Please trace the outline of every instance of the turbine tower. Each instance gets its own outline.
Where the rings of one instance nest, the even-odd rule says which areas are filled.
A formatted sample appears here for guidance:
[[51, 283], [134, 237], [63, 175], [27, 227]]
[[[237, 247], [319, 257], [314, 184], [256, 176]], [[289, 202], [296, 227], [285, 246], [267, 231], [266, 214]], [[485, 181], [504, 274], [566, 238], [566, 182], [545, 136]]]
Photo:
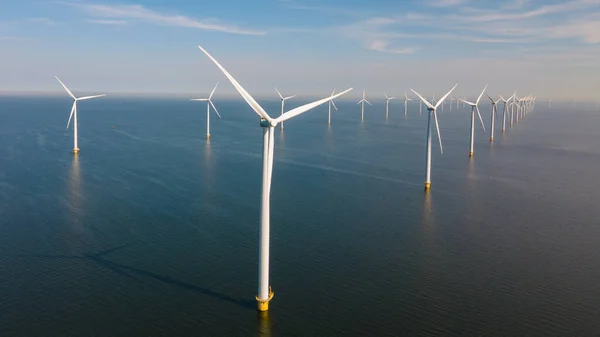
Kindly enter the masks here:
[[[284, 107], [285, 101], [292, 98], [296, 96], [297, 95], [294, 95], [286, 97], [282, 96], [282, 95], [275, 87], [275, 89], [279, 96], [281, 100], [281, 115], [283, 115], [284, 111]], [[283, 130], [284, 128], [284, 124], [282, 121], [280, 124], [280, 129]]]
[[263, 129], [263, 175], [262, 179], [261, 216], [259, 236], [259, 261], [258, 294], [256, 297], [259, 311], [267, 311], [269, 303], [273, 296], [269, 282], [269, 262], [270, 216], [270, 198], [274, 148], [274, 129], [277, 124], [290, 119], [349, 92], [352, 88], [346, 90], [340, 93], [296, 108], [288, 111], [276, 118], [271, 118], [267, 113], [256, 101], [227, 71], [224, 67], [203, 48], [198, 46], [206, 55], [221, 71], [228, 79], [247, 103], [261, 118], [260, 125]]
[[440, 146], [440, 150], [443, 155], [442, 141], [441, 140], [436, 110], [444, 100], [458, 85], [457, 82], [454, 87], [445, 95], [439, 100], [435, 106], [423, 98], [422, 96], [412, 89], [410, 90], [414, 93], [420, 98], [421, 102], [425, 103], [428, 108], [429, 113], [428, 118], [427, 130], [426, 139], [426, 163], [425, 186], [425, 190], [428, 191], [431, 185], [431, 120], [432, 114], [434, 118], [437, 134]]
[[364, 121], [364, 104], [366, 103], [372, 106], [372, 105], [367, 99], [366, 101], [365, 95], [365, 91], [363, 88], [362, 99], [356, 103], [358, 104], [356, 105], [361, 104], [361, 121]]
[[482, 126], [484, 131], [486, 131], [485, 128], [480, 112], [478, 108], [478, 104], [485, 91], [487, 87], [487, 85], [486, 85], [475, 103], [464, 100], [462, 101], [465, 103], [471, 106], [472, 109], [471, 114], [471, 121], [470, 142], [470, 148], [469, 157], [472, 157], [474, 153], [474, 116], [475, 110], [476, 110], [480, 120]]
[[386, 119], [388, 119], [389, 105], [389, 101], [393, 99], [395, 99], [395, 97], [388, 97], [386, 93], [384, 93], [386, 100]]
[[506, 119], [507, 107], [507, 103], [511, 101], [514, 97], [514, 95], [505, 100], [501, 95], [500, 97], [504, 105], [503, 112], [503, 117], [502, 132], [504, 133], [506, 130]]
[[77, 155], [79, 151], [78, 144], [78, 130], [77, 107], [77, 102], [83, 100], [106, 96], [106, 94], [97, 95], [91, 96], [86, 96], [77, 98], [73, 94], [61, 80], [56, 76], [55, 77], [63, 87], [69, 95], [74, 100], [71, 111], [67, 126], [68, 130], [72, 116], [74, 123], [74, 144], [73, 153]]
[[207, 123], [206, 140], [210, 139], [210, 106], [212, 106], [220, 120], [221, 116], [218, 112], [211, 99], [219, 83], [218, 81], [217, 83], [211, 92], [208, 98], [195, 99], [191, 99], [191, 101], [206, 101], [207, 103]]

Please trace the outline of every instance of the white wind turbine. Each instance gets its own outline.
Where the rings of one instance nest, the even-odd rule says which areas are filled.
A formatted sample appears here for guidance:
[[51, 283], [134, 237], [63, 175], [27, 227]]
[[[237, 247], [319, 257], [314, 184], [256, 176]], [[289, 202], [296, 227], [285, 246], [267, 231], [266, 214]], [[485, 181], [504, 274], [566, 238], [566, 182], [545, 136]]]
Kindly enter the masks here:
[[494, 141], [495, 121], [497, 110], [497, 103], [502, 100], [501, 96], [500, 99], [496, 100], [496, 101], [488, 95], [487, 96], [490, 100], [492, 104], [491, 124], [490, 135], [490, 141]]
[[445, 95], [439, 100], [435, 106], [433, 105], [424, 98], [422, 96], [412, 89], [410, 90], [414, 93], [420, 98], [421, 102], [425, 103], [428, 108], [429, 113], [428, 118], [427, 130], [426, 139], [426, 163], [425, 186], [425, 191], [429, 190], [431, 185], [431, 119], [432, 115], [433, 115], [437, 132], [440, 148], [441, 153], [443, 153], [442, 143], [440, 135], [439, 127], [436, 110], [444, 100], [458, 85], [457, 82], [454, 87]]
[[[283, 115], [284, 111], [284, 105], [286, 100], [296, 97], [296, 95], [294, 95], [286, 97], [282, 96], [282, 95], [275, 87], [275, 89], [279, 96], [281, 100], [281, 115]], [[282, 121], [280, 124], [280, 129], [283, 130], [284, 128], [284, 124]]]
[[412, 99], [410, 99], [407, 95], [405, 91], [404, 108], [405, 118], [407, 115], [407, 103], [408, 101], [412, 101]]
[[485, 128], [480, 112], [478, 108], [478, 104], [485, 91], [487, 87], [487, 85], [486, 85], [475, 103], [467, 101], [463, 99], [463, 102], [471, 106], [472, 109], [471, 114], [471, 121], [470, 142], [470, 148], [469, 157], [473, 156], [474, 152], [474, 118], [475, 110], [476, 110], [480, 120], [482, 126], [484, 131], [486, 131]]
[[[331, 125], [331, 111], [332, 105], [336, 112], [338, 110], [333, 100], [330, 100], [328, 103], [328, 125]], [[331, 95], [332, 96], [334, 95], [335, 91], [335, 89], [334, 89]]]
[[365, 91], [363, 88], [362, 99], [356, 103], [358, 104], [356, 105], [361, 104], [361, 121], [364, 121], [364, 104], [366, 103], [370, 105], [372, 105], [367, 99], [366, 101], [365, 95]]
[[211, 99], [219, 83], [218, 81], [215, 86], [211, 92], [208, 98], [194, 99], [189, 99], [192, 101], [206, 101], [207, 103], [207, 107], [206, 105], [207, 111], [207, 118], [206, 139], [210, 139], [210, 106], [212, 106], [219, 119], [221, 119], [221, 115], [218, 112]]
[[388, 97], [386, 93], [384, 93], [386, 100], [386, 119], [388, 118], [389, 106], [389, 101], [393, 99], [395, 99], [395, 97]]
[[504, 105], [503, 110], [503, 119], [502, 132], [504, 133], [506, 130], [506, 119], [507, 107], [507, 103], [511, 101], [514, 97], [514, 95], [505, 100], [501, 95], [500, 97]]
[[262, 185], [261, 208], [261, 216], [259, 236], [259, 261], [258, 294], [256, 297], [259, 311], [267, 311], [269, 303], [273, 296], [269, 282], [269, 249], [270, 227], [270, 197], [272, 174], [274, 147], [274, 129], [277, 124], [290, 119], [331, 100], [349, 92], [352, 88], [346, 90], [340, 93], [293, 109], [276, 118], [271, 118], [267, 113], [243, 87], [203, 48], [198, 46], [224, 74], [248, 104], [261, 118], [260, 125], [263, 129], [263, 170]]
[[70, 124], [71, 118], [74, 117], [74, 146], [73, 150], [74, 154], [78, 154], [79, 150], [78, 145], [78, 140], [77, 107], [77, 102], [83, 100], [106, 96], [106, 94], [97, 95], [91, 96], [87, 96], [76, 98], [73, 94], [59, 78], [56, 75], [55, 77], [60, 83], [67, 92], [74, 100], [67, 126], [67, 129]]

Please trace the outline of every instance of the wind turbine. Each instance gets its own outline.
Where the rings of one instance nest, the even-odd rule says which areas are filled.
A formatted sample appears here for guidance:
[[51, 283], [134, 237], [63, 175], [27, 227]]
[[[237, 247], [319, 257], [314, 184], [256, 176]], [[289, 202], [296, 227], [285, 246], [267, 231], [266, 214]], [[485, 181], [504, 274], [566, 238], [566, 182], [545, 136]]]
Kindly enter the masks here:
[[405, 117], [407, 116], [407, 103], [408, 101], [412, 101], [412, 99], [410, 99], [407, 95], [405, 91], [404, 107]]
[[219, 83], [218, 81], [217, 83], [211, 92], [208, 98], [194, 99], [189, 99], [192, 101], [206, 101], [207, 103], [207, 124], [206, 139], [210, 139], [210, 107], [211, 105], [218, 116], [221, 120], [221, 116], [218, 112], [211, 99]]
[[442, 143], [440, 135], [439, 127], [436, 110], [439, 106], [444, 100], [458, 85], [457, 82], [454, 87], [445, 95], [439, 100], [435, 106], [433, 105], [424, 98], [422, 96], [412, 89], [410, 90], [414, 93], [420, 98], [421, 102], [425, 103], [428, 108], [429, 113], [428, 118], [427, 130], [426, 139], [426, 165], [425, 186], [425, 190], [428, 191], [431, 185], [431, 119], [432, 115], [433, 115], [437, 132], [440, 148], [441, 153], [443, 153]]
[[[294, 97], [296, 97], [296, 95], [289, 96], [287, 97], [283, 97], [281, 93], [275, 87], [275, 89], [279, 96], [281, 100], [281, 115], [283, 115], [284, 111], [284, 107], [285, 101]], [[284, 124], [282, 121], [280, 124], [280, 129], [283, 130], [284, 128]]]
[[366, 101], [365, 95], [365, 91], [363, 88], [362, 98], [361, 100], [357, 102], [357, 105], [362, 103], [361, 110], [361, 121], [364, 121], [364, 103], [366, 103], [370, 105], [372, 105], [367, 99]]
[[388, 97], [386, 93], [384, 93], [386, 100], [386, 119], [388, 118], [389, 106], [389, 101], [393, 99], [395, 99], [395, 97]]
[[488, 95], [487, 96], [490, 100], [492, 103], [491, 125], [490, 137], [490, 141], [494, 141], [495, 120], [497, 109], [497, 104], [502, 98], [499, 99], [495, 101]]
[[500, 97], [504, 105], [503, 112], [503, 119], [502, 132], [504, 133], [506, 130], [506, 119], [507, 107], [507, 103], [511, 101], [514, 97], [514, 95], [505, 100], [501, 95]]
[[97, 95], [91, 96], [87, 96], [76, 98], [73, 94], [61, 80], [56, 76], [55, 77], [60, 83], [67, 92], [73, 99], [74, 101], [67, 126], [67, 130], [68, 129], [72, 117], [74, 117], [74, 144], [73, 153], [77, 155], [79, 151], [78, 144], [78, 135], [77, 112], [77, 102], [83, 100], [106, 96], [106, 94]]
[[474, 116], [475, 110], [476, 110], [480, 120], [482, 126], [484, 131], [486, 131], [485, 128], [481, 115], [478, 108], [478, 104], [485, 91], [487, 87], [487, 85], [486, 85], [475, 103], [464, 100], [462, 101], [465, 103], [471, 106], [472, 109], [471, 114], [471, 122], [470, 143], [470, 148], [469, 157], [472, 157], [474, 153]]
[[258, 294], [256, 297], [259, 311], [267, 311], [269, 303], [274, 294], [269, 285], [269, 249], [270, 227], [270, 197], [272, 174], [274, 147], [274, 129], [277, 124], [290, 119], [318, 106], [349, 92], [352, 88], [346, 90], [337, 94], [293, 109], [288, 111], [276, 118], [271, 118], [267, 113], [245, 89], [229, 74], [226, 69], [202, 47], [198, 46], [206, 55], [221, 71], [228, 79], [251, 108], [261, 117], [260, 125], [263, 129], [263, 175], [262, 179], [261, 216], [259, 236], [259, 261]]
[[[328, 103], [328, 125], [331, 125], [331, 107], [333, 106], [336, 111], [338, 110], [333, 100], [330, 100]], [[334, 95], [335, 91], [335, 89], [334, 89], [331, 95], [332, 96]]]

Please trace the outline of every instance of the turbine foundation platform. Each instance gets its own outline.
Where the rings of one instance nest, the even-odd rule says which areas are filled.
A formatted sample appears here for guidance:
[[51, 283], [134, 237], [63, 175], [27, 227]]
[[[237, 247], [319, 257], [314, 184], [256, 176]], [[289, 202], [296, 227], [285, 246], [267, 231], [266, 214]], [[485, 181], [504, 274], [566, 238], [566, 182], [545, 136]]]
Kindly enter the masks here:
[[210, 139], [210, 134], [207, 134], [206, 137], [206, 139]]
[[424, 187], [425, 191], [429, 191], [430, 189], [431, 183], [429, 182], [425, 182], [425, 186]]
[[494, 141], [494, 137], [490, 137], [490, 140], [491, 142]]
[[73, 151], [74, 154], [78, 154], [78, 153], [80, 149], [78, 148], [74, 148]]
[[269, 305], [269, 303], [272, 299], [274, 295], [274, 294], [269, 286], [269, 295], [267, 299], [265, 300], [261, 300], [257, 295], [256, 298], [258, 306], [257, 308], [259, 312], [264, 312], [268, 311]]
[[469, 152], [469, 157], [471, 157], [475, 154], [473, 152]]

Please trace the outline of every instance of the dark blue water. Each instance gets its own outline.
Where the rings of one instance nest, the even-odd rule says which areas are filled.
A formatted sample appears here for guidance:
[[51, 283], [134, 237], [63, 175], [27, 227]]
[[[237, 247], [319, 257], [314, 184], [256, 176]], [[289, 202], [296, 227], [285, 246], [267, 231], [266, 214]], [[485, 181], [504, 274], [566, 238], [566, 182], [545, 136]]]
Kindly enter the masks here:
[[[288, 122], [284, 133], [277, 131], [272, 194], [271, 284], [276, 295], [265, 318], [256, 313], [257, 246], [262, 160], [262, 135], [257, 116], [241, 100], [215, 101], [224, 119], [212, 118], [210, 144], [205, 139], [205, 105], [184, 100], [109, 98], [86, 101], [79, 104], [79, 156], [72, 155], [72, 129], [65, 129], [71, 104], [67, 98], [0, 98], [0, 324], [3, 336], [117, 336], [297, 336], [502, 335], [506, 336], [595, 335], [600, 329], [600, 239], [599, 112], [555, 104], [550, 110], [539, 104], [536, 111], [502, 135], [499, 124], [494, 144], [479, 126], [476, 130], [475, 156], [469, 160], [469, 110], [439, 112], [445, 154], [441, 155], [434, 140], [432, 191], [423, 193], [425, 115], [420, 117], [415, 103], [405, 119], [401, 103], [393, 101], [387, 122], [382, 101], [366, 109], [364, 123], [360, 123], [360, 107], [341, 100], [328, 128], [326, 105]], [[277, 115], [279, 101], [263, 102], [267, 110]], [[488, 127], [490, 107], [483, 104], [484, 119]]]

